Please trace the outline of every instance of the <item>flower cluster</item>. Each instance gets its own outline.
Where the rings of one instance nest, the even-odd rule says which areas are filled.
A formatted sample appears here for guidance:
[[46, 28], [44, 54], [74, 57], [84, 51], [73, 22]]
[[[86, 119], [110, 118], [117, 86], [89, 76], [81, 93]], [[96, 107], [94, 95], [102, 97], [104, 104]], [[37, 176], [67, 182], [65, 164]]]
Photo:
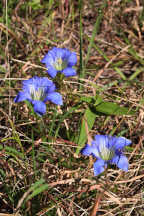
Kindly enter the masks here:
[[82, 150], [81, 153], [86, 156], [92, 155], [96, 158], [97, 158], [96, 162], [94, 164], [94, 175], [96, 176], [103, 172], [109, 163], [110, 164], [116, 164], [118, 167], [119, 168], [125, 171], [128, 171], [128, 161], [126, 157], [123, 153], [123, 151], [124, 147], [131, 144], [131, 141], [123, 137], [119, 137], [104, 135], [96, 135], [94, 139], [91, 143], [91, 145], [87, 144]]
[[[88, 144], [82, 149], [81, 153], [86, 156], [92, 155], [97, 159], [94, 165], [94, 175], [96, 176], [100, 174], [107, 168], [108, 164], [116, 164], [118, 168], [128, 172], [128, 165], [129, 167], [128, 161], [126, 157], [123, 153], [124, 147], [131, 144], [131, 141], [123, 137], [119, 137], [104, 135], [96, 135], [94, 139], [91, 143], [91, 145]], [[57, 105], [63, 105], [62, 95], [56, 91], [56, 87], [54, 83], [46, 77], [41, 77], [35, 76], [27, 80], [23, 81], [23, 85], [22, 89], [15, 98], [14, 101], [15, 103], [27, 100], [32, 104], [35, 112], [40, 116], [44, 115], [46, 112], [46, 102], [49, 101]], [[65, 48], [57, 48], [55, 47], [49, 51], [44, 57], [41, 62], [45, 64], [47, 69], [48, 74], [53, 78], [59, 73], [63, 74], [67, 77], [76, 75], [76, 71], [73, 67], [77, 62], [77, 58], [76, 53], [72, 52]]]
[[[62, 97], [60, 93], [56, 92], [56, 88], [54, 83], [46, 77], [40, 77], [36, 76], [27, 80], [23, 81], [23, 84], [22, 91], [20, 91], [16, 97], [15, 96], [14, 102], [20, 102], [26, 100], [32, 103], [34, 107], [34, 111], [40, 116], [41, 116], [46, 113], [46, 102], [49, 101], [57, 105], [62, 105], [63, 103]], [[67, 77], [76, 75], [76, 71], [73, 67], [77, 62], [77, 58], [76, 53], [72, 52], [65, 48], [57, 48], [55, 47], [47, 53], [42, 60], [42, 63], [45, 63], [48, 71], [47, 71], [49, 75], [53, 78], [57, 75], [58, 72], [62, 73]]]

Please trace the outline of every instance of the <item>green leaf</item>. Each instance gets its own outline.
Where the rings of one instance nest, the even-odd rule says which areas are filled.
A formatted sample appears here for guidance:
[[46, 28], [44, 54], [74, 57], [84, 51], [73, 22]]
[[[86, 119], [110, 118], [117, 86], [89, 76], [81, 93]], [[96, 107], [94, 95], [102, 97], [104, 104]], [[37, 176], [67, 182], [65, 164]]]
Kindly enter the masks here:
[[80, 151], [83, 147], [85, 144], [87, 140], [87, 133], [85, 124], [87, 123], [89, 131], [90, 130], [91, 130], [94, 124], [97, 114], [93, 113], [88, 107], [85, 111], [83, 118], [82, 124], [81, 125], [80, 134], [78, 140], [78, 145], [76, 151], [76, 155], [78, 155]]
[[81, 97], [81, 99], [80, 100], [87, 103], [90, 107], [93, 112], [98, 112], [108, 115], [131, 115], [135, 114], [135, 111], [130, 108], [126, 107], [122, 107], [119, 105], [115, 103], [111, 102], [103, 101], [102, 97], [101, 97], [98, 95], [94, 96], [88, 97]]
[[44, 191], [48, 189], [49, 185], [48, 187], [48, 184], [46, 184], [44, 179], [43, 178], [39, 180], [29, 188], [28, 193], [28, 194], [31, 193], [30, 196], [29, 194], [25, 201], [27, 201], [32, 198]]
[[42, 192], [46, 191], [49, 187], [49, 185], [48, 184], [44, 184], [40, 186], [33, 191], [32, 194], [29, 195], [26, 200], [27, 201], [32, 198], [41, 193]]
[[131, 115], [135, 114], [135, 111], [130, 109], [131, 108], [123, 107], [122, 107], [115, 103], [111, 102], [104, 102], [104, 101], [100, 103], [94, 107], [95, 111], [106, 114], [107, 115]]
[[137, 68], [135, 72], [129, 77], [129, 80], [133, 80], [134, 79], [142, 72], [144, 72], [144, 67], [139, 67], [141, 68]]
[[34, 190], [45, 182], [45, 180], [43, 178], [39, 180], [40, 181], [34, 182], [36, 183], [32, 185], [30, 189], [33, 190]]
[[[0, 144], [0, 151], [4, 148], [3, 145]], [[1, 141], [0, 140], [0, 142], [1, 142]]]
[[89, 104], [93, 104], [97, 105], [103, 101], [103, 99], [98, 95], [96, 96], [92, 96], [88, 97], [84, 96], [81, 97], [80, 100]]
[[42, 4], [41, 6], [40, 0], [30, 0], [32, 1], [28, 2], [28, 5], [32, 7], [33, 10], [37, 10], [42, 8]]
[[18, 151], [14, 148], [13, 147], [5, 146], [4, 148], [7, 154], [15, 157], [24, 158], [24, 157], [23, 153], [22, 153]]

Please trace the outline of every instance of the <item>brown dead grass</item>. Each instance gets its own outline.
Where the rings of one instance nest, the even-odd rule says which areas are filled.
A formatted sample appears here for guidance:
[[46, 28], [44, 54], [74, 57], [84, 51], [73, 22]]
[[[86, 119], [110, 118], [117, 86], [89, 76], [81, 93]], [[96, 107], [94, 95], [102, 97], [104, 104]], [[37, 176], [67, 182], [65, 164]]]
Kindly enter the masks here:
[[[78, 76], [64, 82], [71, 90], [82, 95], [95, 95], [98, 91], [107, 101], [117, 101], [117, 103], [136, 109], [136, 115], [132, 116], [117, 117], [113, 117], [100, 116], [97, 120], [93, 129], [89, 132], [92, 138], [94, 134], [109, 134], [113, 129], [115, 134], [122, 134], [133, 141], [132, 148], [127, 153], [129, 160], [130, 167], [128, 172], [124, 173], [116, 168], [108, 170], [107, 179], [103, 175], [99, 177], [93, 177], [93, 170], [87, 168], [88, 159], [80, 155], [78, 158], [74, 158], [74, 154], [77, 144], [62, 137], [52, 140], [53, 151], [47, 152], [42, 144], [48, 145], [49, 143], [42, 141], [40, 135], [36, 133], [34, 143], [37, 155], [45, 153], [45, 162], [36, 161], [37, 170], [39, 175], [43, 175], [50, 187], [49, 190], [44, 192], [40, 200], [35, 199], [34, 203], [41, 202], [36, 215], [56, 215], [60, 216], [77, 215], [130, 216], [140, 216], [144, 215], [143, 191], [144, 177], [143, 167], [144, 165], [144, 151], [143, 147], [144, 141], [144, 103], [143, 99], [144, 95], [143, 85], [144, 81], [144, 75], [143, 70], [134, 80], [126, 82], [120, 76], [113, 65], [118, 62], [118, 66], [127, 79], [136, 71], [136, 69], [143, 66], [140, 61], [129, 52], [129, 47], [132, 47], [143, 60], [144, 56], [144, 6], [142, 0], [129, 1], [114, 0], [116, 1], [107, 1], [107, 7], [103, 10], [104, 15], [98, 32], [95, 38], [94, 42], [99, 48], [109, 58], [108, 62], [93, 46], [85, 71], [85, 76], [82, 80], [83, 90], [79, 90], [79, 80]], [[35, 74], [45, 76], [45, 71], [40, 61], [46, 52], [54, 46], [62, 47], [66, 47], [77, 53], [78, 58], [77, 70], [79, 74], [79, 51], [80, 47], [79, 30], [79, 13], [77, 1], [60, 1], [59, 4], [55, 3], [49, 10], [45, 7], [44, 1], [42, 1], [42, 9], [35, 11], [29, 6], [26, 11], [22, 8], [29, 2], [20, 0], [15, 9], [11, 10], [9, 19], [11, 23], [7, 28], [6, 23], [0, 23], [0, 27], [1, 53], [0, 62], [4, 72], [0, 73], [1, 81], [0, 93], [1, 97], [1, 111], [0, 119], [1, 123], [0, 128], [1, 131], [0, 138], [7, 140], [1, 144], [12, 146], [19, 150], [17, 142], [6, 139], [13, 136], [13, 129], [9, 122], [8, 118], [11, 119], [24, 147], [26, 153], [27, 161], [20, 159], [14, 159], [8, 156], [3, 149], [0, 153], [0, 168], [5, 172], [5, 179], [1, 179], [0, 186], [1, 190], [0, 197], [0, 213], [12, 213], [19, 209], [21, 215], [31, 215], [35, 206], [32, 199], [26, 203], [25, 213], [23, 213], [21, 206], [30, 186], [34, 181], [34, 173], [31, 153], [32, 149], [31, 131], [31, 127], [37, 127], [37, 122], [35, 118], [29, 115], [27, 106], [23, 104], [19, 105], [13, 103], [13, 99], [20, 87], [19, 79], [26, 79]], [[89, 43], [88, 38], [91, 38], [93, 29], [98, 13], [97, 9], [101, 7], [102, 1], [84, 1], [82, 14], [83, 30], [83, 58], [85, 59]], [[78, 109], [77, 113], [65, 120], [63, 127], [71, 128], [75, 132], [78, 126], [79, 116], [81, 109]], [[12, 193], [19, 195], [14, 196], [14, 201], [10, 200], [9, 187]], [[44, 122], [49, 125], [52, 119], [45, 117]], [[74, 105], [74, 101], [70, 100], [67, 109]], [[124, 36], [129, 40], [130, 44], [126, 43]], [[90, 83], [96, 84], [97, 88], [96, 90]], [[2, 5], [5, 7], [5, 0]]]

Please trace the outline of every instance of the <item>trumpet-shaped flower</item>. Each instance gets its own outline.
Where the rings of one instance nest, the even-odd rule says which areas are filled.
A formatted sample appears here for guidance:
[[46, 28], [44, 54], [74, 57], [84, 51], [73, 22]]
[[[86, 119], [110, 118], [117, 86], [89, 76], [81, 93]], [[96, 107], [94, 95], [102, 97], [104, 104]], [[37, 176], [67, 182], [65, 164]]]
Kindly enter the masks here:
[[104, 135], [96, 135], [94, 140], [91, 142], [91, 146], [87, 144], [82, 150], [81, 152], [82, 154], [87, 156], [92, 155], [97, 158], [96, 162], [94, 164], [94, 175], [96, 176], [98, 175], [104, 171], [108, 164], [116, 164], [118, 167], [119, 168], [125, 171], [128, 171], [128, 166], [129, 166], [127, 158], [123, 153], [123, 151], [124, 147], [131, 144], [131, 141], [123, 137], [119, 137]]
[[16, 97], [15, 96], [14, 102], [20, 102], [26, 100], [27, 100], [32, 103], [34, 107], [34, 111], [39, 115], [41, 116], [46, 113], [46, 104], [44, 104], [48, 101], [52, 101], [51, 102], [58, 105], [62, 105], [63, 103], [61, 94], [57, 92], [55, 92], [55, 88], [56, 90], [55, 84], [46, 77], [40, 77], [34, 76], [36, 77], [31, 78], [28, 80], [23, 81], [23, 86], [22, 91], [20, 91]]
[[41, 62], [46, 64], [47, 71], [49, 75], [53, 78], [57, 75], [58, 71], [59, 72], [63, 73], [66, 77], [73, 76], [77, 75], [76, 74], [76, 70], [72, 67], [77, 63], [77, 57], [75, 52], [72, 52], [65, 48], [57, 48], [55, 47], [49, 51], [44, 57]]

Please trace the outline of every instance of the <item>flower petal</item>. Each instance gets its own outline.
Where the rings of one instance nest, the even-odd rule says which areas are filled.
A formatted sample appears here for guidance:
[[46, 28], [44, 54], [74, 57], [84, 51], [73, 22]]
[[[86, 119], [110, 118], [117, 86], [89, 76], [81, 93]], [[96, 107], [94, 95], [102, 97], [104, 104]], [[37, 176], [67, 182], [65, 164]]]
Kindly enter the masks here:
[[35, 101], [37, 100], [33, 101], [32, 102], [33, 106], [34, 104], [34, 111], [40, 116], [44, 115], [46, 112], [46, 104], [45, 103], [41, 101]]
[[126, 146], [131, 144], [131, 140], [129, 140], [123, 137], [114, 137], [115, 141], [114, 140], [116, 149], [122, 149]]
[[105, 135], [95, 135], [95, 139], [92, 141], [92, 145], [97, 146], [101, 146], [99, 145], [106, 146], [107, 146], [108, 140], [109, 140], [109, 136]]
[[117, 164], [118, 168], [119, 168], [125, 171], [129, 171], [128, 170], [129, 165], [127, 157], [123, 155], [121, 155]]
[[107, 165], [104, 160], [100, 159], [98, 159], [94, 164], [93, 168], [94, 166], [94, 175], [96, 176], [100, 174], [104, 171], [107, 166]]
[[121, 155], [116, 155], [111, 159], [113, 160], [110, 160], [111, 165], [112, 164], [116, 164], [117, 166], [120, 156]]
[[87, 144], [86, 145], [81, 151], [82, 154], [86, 156], [89, 156], [92, 152], [92, 146], [91, 146]]
[[48, 94], [45, 99], [45, 101], [49, 101], [48, 100], [58, 105], [63, 105], [62, 95], [60, 93], [54, 92], [49, 94]]
[[99, 150], [97, 146], [91, 146], [92, 155], [97, 158], [100, 158], [100, 155]]
[[30, 101], [30, 98], [28, 94], [27, 93], [27, 92], [20, 91], [16, 97], [15, 96], [14, 101], [15, 103], [23, 101], [29, 99]]
[[116, 164], [118, 168], [119, 168], [125, 171], [128, 171], [128, 167], [129, 165], [127, 157], [124, 155], [122, 154], [118, 156], [117, 154], [113, 159], [112, 159], [110, 163]]
[[48, 63], [52, 65], [54, 63], [54, 59], [53, 56], [48, 53], [48, 55], [47, 53], [41, 61], [43, 63], [47, 64]]
[[70, 67], [74, 66], [77, 62], [77, 57], [75, 52], [72, 52], [69, 57], [68, 60], [68, 66]]
[[76, 74], [76, 70], [74, 68], [68, 67], [64, 69], [62, 73], [67, 77], [71, 76], [75, 76]]
[[[53, 79], [57, 74], [57, 70], [53, 67], [49, 67], [48, 65], [47, 70], [48, 68], [47, 72]], [[47, 65], [46, 64], [46, 66], [47, 66]]]

